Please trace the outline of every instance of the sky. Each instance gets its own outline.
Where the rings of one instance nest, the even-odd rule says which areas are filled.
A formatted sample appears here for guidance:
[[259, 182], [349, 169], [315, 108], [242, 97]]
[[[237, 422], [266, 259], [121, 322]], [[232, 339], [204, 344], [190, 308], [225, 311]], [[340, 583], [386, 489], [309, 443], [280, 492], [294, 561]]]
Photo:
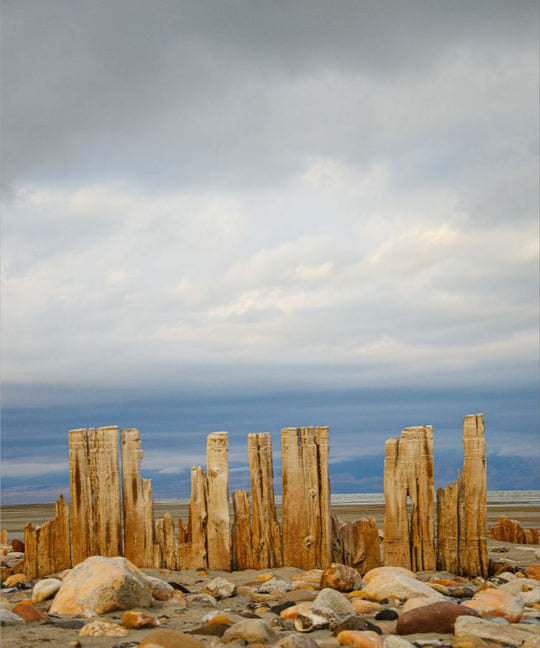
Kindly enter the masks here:
[[143, 469], [155, 479], [158, 495], [185, 498], [190, 464], [204, 464], [206, 433], [228, 429], [231, 441], [231, 482], [246, 483], [246, 432], [271, 431], [277, 460], [281, 427], [330, 425], [331, 473], [340, 491], [381, 490], [383, 442], [407, 426], [433, 424], [441, 477], [451, 479], [461, 461], [461, 426], [465, 414], [485, 413], [490, 487], [540, 488], [539, 389], [539, 13], [537, 1], [319, 0], [114, 0], [2, 0], [2, 185], [1, 254], [2, 465], [4, 502], [52, 501], [67, 483], [67, 429], [105, 425], [140, 428], [145, 453]]

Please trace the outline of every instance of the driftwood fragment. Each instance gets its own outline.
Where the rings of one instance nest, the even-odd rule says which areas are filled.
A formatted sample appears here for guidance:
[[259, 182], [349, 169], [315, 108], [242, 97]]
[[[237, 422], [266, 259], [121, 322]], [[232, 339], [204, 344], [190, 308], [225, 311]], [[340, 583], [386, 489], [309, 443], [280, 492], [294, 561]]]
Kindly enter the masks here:
[[153, 545], [154, 537], [154, 512], [151, 479], [141, 479], [140, 470], [143, 454], [139, 431], [135, 429], [122, 429], [121, 436], [122, 476], [123, 494], [124, 532], [125, 551], [124, 555], [138, 567], [149, 568], [154, 565]]
[[248, 455], [250, 470], [252, 505], [252, 550], [253, 568], [260, 569], [282, 566], [281, 538], [281, 534], [277, 517], [274, 493], [272, 451], [271, 435], [267, 433], [253, 433], [248, 435]]

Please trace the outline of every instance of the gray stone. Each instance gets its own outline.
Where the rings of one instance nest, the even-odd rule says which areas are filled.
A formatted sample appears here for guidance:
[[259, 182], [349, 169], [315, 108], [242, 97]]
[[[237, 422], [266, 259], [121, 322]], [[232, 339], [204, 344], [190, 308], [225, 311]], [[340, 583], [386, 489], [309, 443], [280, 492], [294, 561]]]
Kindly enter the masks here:
[[354, 614], [354, 609], [349, 599], [341, 593], [336, 590], [329, 588], [323, 588], [314, 600], [314, 608], [323, 607], [329, 608], [338, 614], [344, 614], [349, 615]]
[[23, 625], [25, 624], [24, 620], [18, 615], [4, 609], [0, 609], [0, 626]]
[[279, 640], [278, 642], [274, 644], [274, 648], [318, 648], [318, 645], [313, 638], [303, 635], [292, 634]]
[[247, 641], [249, 644], [254, 643], [259, 643], [263, 644], [272, 643], [276, 641], [278, 637], [276, 631], [271, 628], [261, 620], [250, 619], [232, 625], [224, 634], [222, 638], [223, 643], [230, 643], [237, 640]]

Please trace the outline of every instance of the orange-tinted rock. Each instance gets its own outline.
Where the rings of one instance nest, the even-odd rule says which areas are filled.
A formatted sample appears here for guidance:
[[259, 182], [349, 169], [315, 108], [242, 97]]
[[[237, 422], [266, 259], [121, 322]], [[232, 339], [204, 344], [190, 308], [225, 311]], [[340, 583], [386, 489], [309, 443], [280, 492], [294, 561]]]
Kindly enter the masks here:
[[320, 588], [331, 588], [343, 592], [349, 592], [354, 590], [355, 584], [360, 579], [360, 575], [356, 569], [337, 563], [333, 563], [325, 569], [322, 575], [320, 583]]
[[526, 568], [525, 573], [526, 578], [537, 580], [540, 580], [540, 563], [536, 563], [531, 565]]
[[26, 622], [41, 622], [49, 620], [48, 616], [40, 609], [32, 605], [31, 601], [21, 601], [12, 609], [13, 613], [18, 615]]
[[286, 619], [296, 619], [299, 614], [303, 614], [309, 611], [312, 606], [312, 602], [308, 602], [292, 606], [291, 606], [281, 611], [280, 614], [281, 618]]
[[108, 558], [97, 556], [92, 556], [71, 570], [64, 580], [54, 600], [50, 612], [57, 614], [100, 614], [119, 609], [129, 609], [133, 607], [151, 607], [153, 603], [151, 585], [148, 578], [138, 568], [125, 558]]
[[25, 547], [24, 542], [18, 539], [13, 539], [11, 545], [12, 543], [12, 550], [15, 552], [19, 552], [24, 553], [25, 549]]
[[352, 598], [351, 602], [354, 609], [357, 613], [370, 615], [375, 614], [383, 609], [383, 607], [380, 603], [369, 601], [365, 599], [361, 598]]
[[381, 566], [373, 569], [369, 571], [362, 577], [365, 582], [369, 582], [377, 576], [384, 574], [402, 574], [410, 576], [416, 578], [415, 573], [408, 569], [402, 567], [396, 566]]
[[17, 584], [29, 582], [30, 579], [23, 573], [16, 573], [18, 574], [13, 574], [7, 577], [4, 582], [4, 587], [15, 587]]
[[500, 589], [490, 588], [476, 593], [472, 599], [461, 604], [475, 610], [482, 616], [497, 616], [505, 618], [511, 623], [515, 623], [520, 620], [523, 612], [523, 602], [518, 598], [507, 592]]
[[97, 620], [83, 626], [79, 632], [79, 636], [96, 637], [101, 636], [120, 637], [124, 637], [128, 635], [128, 631], [123, 627], [117, 624], [107, 622], [99, 620]]
[[204, 644], [196, 638], [182, 632], [171, 630], [159, 629], [151, 632], [143, 638], [139, 645], [140, 646], [148, 646], [153, 645], [158, 646], [161, 648], [204, 648]]
[[341, 645], [350, 646], [354, 648], [382, 648], [382, 641], [380, 635], [372, 631], [344, 630], [337, 635], [337, 639]]
[[129, 611], [123, 614], [121, 624], [122, 626], [129, 629], [136, 629], [146, 627], [156, 627], [160, 625], [159, 621], [155, 618], [142, 612]]
[[478, 613], [471, 609], [455, 603], [443, 601], [420, 607], [402, 613], [397, 622], [397, 633], [401, 635], [407, 634], [424, 633], [435, 633], [452, 634], [454, 631], [454, 626], [456, 618], [462, 615], [479, 616]]

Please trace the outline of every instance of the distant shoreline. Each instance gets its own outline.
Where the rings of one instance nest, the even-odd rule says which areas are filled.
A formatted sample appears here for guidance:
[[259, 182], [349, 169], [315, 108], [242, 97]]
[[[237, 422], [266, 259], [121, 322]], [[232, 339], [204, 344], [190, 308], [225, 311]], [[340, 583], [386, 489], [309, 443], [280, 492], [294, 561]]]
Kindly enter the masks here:
[[[540, 528], [540, 491], [488, 491], [487, 523], [490, 527], [503, 515], [518, 521], [523, 528]], [[7, 529], [9, 539], [23, 539], [25, 523], [30, 522], [35, 526], [39, 526], [52, 519], [55, 513], [55, 503], [41, 504], [30, 504], [26, 503], [0, 506], [1, 528]], [[331, 511], [347, 522], [366, 517], [374, 517], [378, 527], [382, 530], [384, 515], [384, 503], [380, 501], [368, 503], [341, 501], [344, 496], [339, 494], [333, 494]], [[166, 511], [175, 519], [181, 518], [187, 524], [189, 509], [189, 499], [163, 499], [157, 498], [154, 503], [154, 517], [161, 518]], [[345, 494], [345, 498], [358, 498], [382, 496], [382, 494], [360, 494]], [[277, 498], [278, 516], [281, 512], [280, 498]], [[514, 495], [513, 501], [508, 493]]]

